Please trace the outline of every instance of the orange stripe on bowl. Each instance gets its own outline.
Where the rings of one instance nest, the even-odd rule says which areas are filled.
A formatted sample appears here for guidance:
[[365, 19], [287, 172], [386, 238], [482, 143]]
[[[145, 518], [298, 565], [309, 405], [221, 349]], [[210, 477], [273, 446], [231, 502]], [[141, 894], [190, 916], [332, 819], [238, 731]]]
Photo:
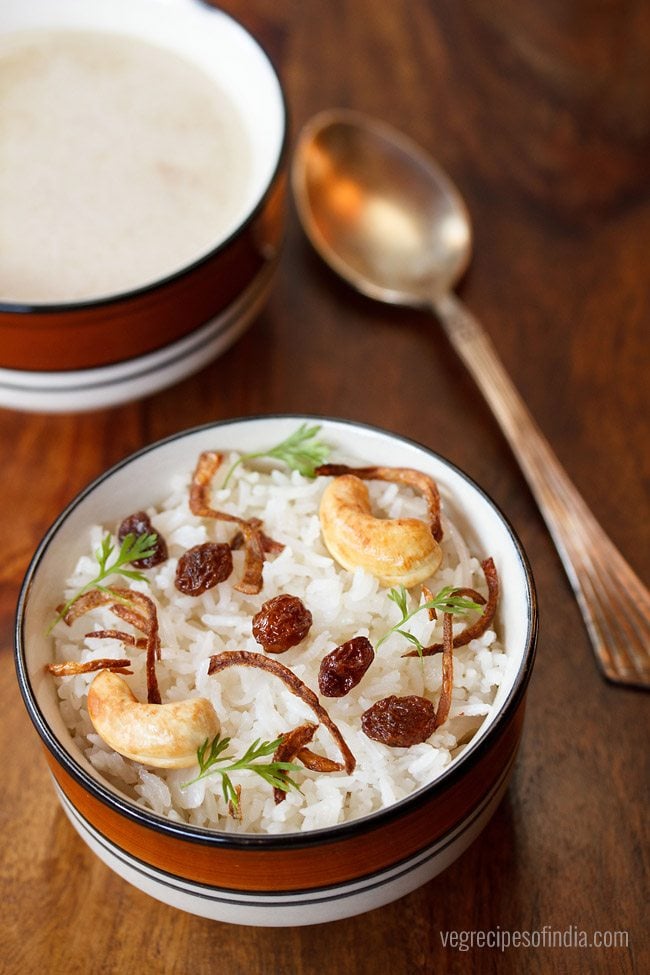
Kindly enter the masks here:
[[277, 893], [312, 889], [354, 881], [392, 867], [430, 847], [463, 823], [482, 802], [511, 763], [520, 739], [524, 714], [523, 697], [508, 723], [503, 725], [469, 768], [446, 788], [434, 791], [430, 800], [419, 804], [409, 812], [373, 826], [369, 824], [345, 837], [317, 843], [299, 841], [282, 849], [230, 848], [210, 843], [209, 839], [190, 840], [165, 833], [127, 818], [88, 792], [46, 752], [55, 779], [72, 804], [91, 825], [115, 845], [144, 863], [186, 880], [234, 890]]

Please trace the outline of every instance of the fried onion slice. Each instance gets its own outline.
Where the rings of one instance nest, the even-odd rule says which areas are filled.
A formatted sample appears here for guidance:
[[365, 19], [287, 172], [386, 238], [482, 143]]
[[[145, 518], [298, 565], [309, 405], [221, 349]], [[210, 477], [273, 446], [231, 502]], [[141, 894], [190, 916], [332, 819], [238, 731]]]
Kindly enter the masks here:
[[[147, 685], [147, 696], [149, 704], [160, 704], [161, 700], [155, 668], [156, 660], [160, 659], [161, 650], [156, 607], [152, 599], [143, 593], [123, 587], [112, 587], [103, 589], [93, 589], [79, 597], [65, 615], [64, 621], [69, 625], [83, 615], [100, 606], [106, 606], [116, 615], [128, 622], [143, 633], [145, 638]], [[125, 635], [118, 631], [109, 631], [113, 639], [116, 632], [121, 634], [118, 638], [122, 639]], [[138, 642], [129, 638], [125, 642], [138, 647]], [[101, 630], [88, 635], [101, 638]]]
[[126, 645], [142, 650], [146, 650], [147, 646], [147, 642], [146, 638], [139, 638], [129, 633], [115, 629], [105, 629], [92, 631], [85, 634], [85, 638], [110, 639], [115, 639], [120, 641]]
[[[422, 593], [425, 602], [430, 602], [435, 598], [433, 593], [427, 586], [423, 585], [422, 588]], [[434, 607], [430, 607], [428, 611], [428, 618], [431, 622], [437, 620], [437, 612]]]
[[[284, 549], [285, 545], [269, 537], [262, 530], [263, 521], [255, 517], [252, 517], [246, 521], [251, 527], [259, 529], [262, 542], [263, 551], [267, 554], [277, 554]], [[228, 543], [232, 551], [240, 549], [245, 543], [245, 537], [243, 531], [238, 530], [232, 537]]]
[[446, 722], [450, 712], [453, 684], [453, 635], [452, 624], [453, 616], [449, 613], [443, 613], [443, 647], [442, 670], [442, 682], [441, 691], [436, 710], [434, 727], [437, 729]]
[[[297, 756], [300, 750], [312, 740], [318, 725], [310, 722], [306, 722], [281, 736], [281, 740], [273, 755], [273, 761], [282, 762], [292, 762]], [[274, 790], [274, 800], [277, 805], [286, 798], [286, 791], [276, 786]], [[283, 779], [287, 778], [286, 772], [280, 772]]]
[[336, 743], [344, 760], [345, 771], [350, 774], [354, 771], [356, 760], [337, 726], [320, 703], [315, 693], [288, 668], [275, 659], [256, 652], [237, 650], [210, 656], [208, 675], [214, 675], [231, 666], [245, 666], [254, 667], [272, 674], [280, 679], [290, 692], [305, 702], [328, 730]]
[[83, 663], [76, 661], [68, 661], [56, 664], [45, 664], [45, 670], [57, 677], [75, 676], [81, 674], [90, 673], [101, 670], [109, 670], [116, 673], [127, 674], [133, 674], [132, 670], [128, 669], [131, 665], [130, 659], [125, 658], [121, 659], [113, 658], [103, 658], [87, 661]]
[[263, 566], [265, 554], [260, 530], [243, 521], [241, 529], [244, 535], [244, 549], [245, 553], [243, 574], [239, 582], [234, 585], [234, 589], [245, 594], [256, 594], [261, 591], [263, 583]]
[[213, 508], [211, 504], [211, 481], [223, 462], [224, 454], [216, 451], [204, 451], [199, 456], [192, 478], [190, 489], [189, 506], [192, 513], [200, 517], [211, 518], [236, 524], [238, 529], [230, 544], [233, 549], [240, 548], [243, 542], [245, 553], [244, 568], [242, 578], [234, 587], [237, 591], [247, 594], [258, 594], [262, 588], [262, 573], [265, 553], [277, 553], [285, 547], [262, 532], [262, 522], [257, 518], [245, 519]]
[[[130, 624], [135, 628], [148, 635], [153, 620], [155, 628], [155, 644], [152, 649], [155, 653], [155, 660], [161, 660], [161, 652], [160, 641], [158, 637], [158, 624], [156, 611], [154, 606], [150, 599], [142, 594], [138, 594], [143, 600], [147, 600], [151, 605], [144, 604], [145, 613], [141, 612], [126, 604], [121, 602], [117, 602], [111, 606], [111, 610], [119, 617]], [[147, 636], [144, 649], [148, 649], [148, 643], [149, 637]], [[138, 601], [142, 604], [142, 600]]]
[[[306, 746], [312, 739], [319, 725], [307, 722], [282, 735], [282, 740], [275, 752], [273, 757], [274, 761], [291, 762], [297, 758], [309, 770], [321, 773], [328, 773], [344, 770], [344, 765], [312, 751]], [[286, 798], [286, 791], [275, 786], [274, 791], [274, 800], [277, 805]], [[281, 773], [286, 779], [286, 773]]]
[[75, 600], [63, 617], [64, 622], [70, 626], [75, 621], [83, 615], [98, 607], [107, 605], [113, 598], [106, 589], [94, 588], [80, 596]]
[[336, 762], [322, 755], [316, 753], [305, 747], [298, 752], [296, 757], [302, 762], [307, 769], [322, 773], [329, 773], [339, 771], [343, 771], [345, 767], [342, 763]]
[[[465, 596], [485, 606], [484, 607], [481, 616], [472, 623], [467, 625], [462, 631], [453, 637], [453, 647], [457, 648], [466, 645], [472, 640], [482, 635], [488, 628], [492, 622], [496, 611], [499, 593], [499, 584], [497, 572], [493, 559], [489, 557], [481, 563], [488, 590], [487, 600], [479, 593], [473, 589], [463, 588], [454, 589], [452, 594]], [[424, 648], [420, 651], [410, 651], [402, 656], [408, 657], [419, 656], [430, 656], [444, 651], [444, 642], [436, 643]]]
[[[192, 478], [190, 486], [189, 506], [192, 513], [201, 517], [214, 517], [219, 515], [211, 506], [211, 492], [210, 487], [212, 479], [223, 462], [224, 454], [213, 451], [203, 451], [199, 456]], [[239, 520], [234, 516], [221, 515], [226, 520]]]
[[430, 477], [422, 472], [408, 468], [380, 466], [356, 467], [339, 464], [324, 464], [316, 468], [315, 473], [320, 476], [332, 476], [336, 477], [347, 474], [351, 474], [363, 480], [378, 480], [405, 485], [418, 491], [424, 496], [427, 506], [429, 527], [436, 542], [440, 542], [443, 536], [440, 515], [440, 496], [436, 482]]

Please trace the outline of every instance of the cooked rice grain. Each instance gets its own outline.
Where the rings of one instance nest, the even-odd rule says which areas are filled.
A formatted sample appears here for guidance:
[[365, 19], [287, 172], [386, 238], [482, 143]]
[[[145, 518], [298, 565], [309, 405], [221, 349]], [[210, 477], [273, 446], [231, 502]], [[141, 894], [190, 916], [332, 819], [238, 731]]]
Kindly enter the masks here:
[[[188, 509], [189, 476], [176, 478], [170, 497], [157, 509], [148, 509], [153, 528], [164, 536], [169, 546], [169, 561], [146, 573], [150, 583], [133, 583], [133, 587], [148, 593], [157, 603], [163, 653], [157, 671], [163, 702], [204, 695], [212, 702], [222, 723], [222, 734], [232, 738], [228, 754], [241, 755], [256, 737], [268, 741], [313, 717], [311, 710], [269, 674], [237, 667], [211, 678], [206, 675], [210, 655], [230, 650], [261, 651], [251, 634], [251, 618], [265, 601], [284, 591], [300, 597], [313, 615], [313, 627], [303, 642], [282, 655], [281, 661], [316, 692], [319, 664], [324, 654], [354, 636], [366, 635], [373, 644], [399, 619], [399, 612], [377, 580], [360, 569], [350, 573], [334, 563], [322, 543], [317, 505], [328, 479], [307, 480], [296, 473], [251, 471], [240, 465], [228, 490], [214, 489], [212, 507], [248, 518], [262, 518], [265, 532], [286, 547], [264, 563], [264, 589], [256, 596], [241, 594], [232, 587], [242, 573], [244, 551], [233, 552], [234, 570], [229, 579], [199, 597], [184, 596], [173, 586], [177, 560], [188, 547], [207, 541], [226, 541], [234, 526], [193, 516]], [[290, 791], [283, 802], [275, 804], [271, 787], [252, 772], [232, 773], [233, 783], [242, 785], [241, 822], [228, 815], [219, 774], [184, 787], [196, 770], [152, 770], [115, 754], [95, 733], [86, 710], [87, 689], [94, 675], [81, 675], [57, 681], [63, 718], [79, 748], [97, 771], [136, 803], [162, 816], [201, 827], [257, 833], [282, 833], [327, 827], [368, 814], [397, 801], [432, 781], [450, 764], [488, 714], [505, 669], [506, 655], [494, 629], [454, 652], [454, 687], [450, 718], [427, 742], [406, 749], [392, 748], [366, 738], [360, 727], [361, 712], [387, 695], [426, 695], [436, 702], [441, 688], [441, 656], [403, 659], [407, 643], [396, 634], [384, 642], [360, 684], [344, 698], [321, 700], [358, 761], [354, 774], [299, 772], [301, 792]], [[434, 593], [446, 585], [470, 587], [486, 593], [479, 557], [473, 555], [443, 504], [443, 566], [428, 583]], [[85, 632], [114, 625], [114, 617], [103, 607], [68, 627], [59, 622], [55, 630], [55, 661], [125, 655], [120, 641], [85, 638]], [[375, 508], [386, 517], [426, 517], [424, 500], [406, 487], [374, 482], [368, 484]], [[66, 583], [65, 599], [94, 577], [97, 565], [90, 554], [80, 559]], [[409, 627], [424, 645], [441, 639], [442, 621], [431, 622], [424, 612], [414, 617]], [[145, 655], [129, 649], [134, 675], [126, 678], [139, 700], [146, 700]], [[327, 730], [320, 726], [311, 747], [337, 761], [341, 758]], [[89, 554], [98, 547], [104, 534], [118, 526], [94, 526], [89, 529]]]

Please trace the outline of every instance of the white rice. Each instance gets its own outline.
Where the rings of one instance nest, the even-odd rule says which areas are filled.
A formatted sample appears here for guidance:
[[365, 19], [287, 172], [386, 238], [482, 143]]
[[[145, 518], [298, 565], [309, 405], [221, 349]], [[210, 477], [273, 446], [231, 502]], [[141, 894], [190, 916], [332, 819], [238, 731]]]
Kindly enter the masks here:
[[[163, 651], [156, 670], [163, 702], [198, 696], [209, 698], [221, 720], [221, 734], [232, 739], [227, 753], [239, 757], [255, 739], [272, 740], [307, 720], [314, 720], [313, 712], [273, 676], [251, 668], [234, 667], [209, 678], [207, 671], [210, 656], [230, 649], [262, 652], [251, 633], [251, 619], [265, 601], [282, 592], [299, 596], [313, 615], [313, 625], [304, 641], [276, 658], [318, 694], [318, 670], [323, 655], [354, 636], [366, 635], [374, 645], [401, 616], [385, 588], [363, 569], [347, 572], [331, 559], [321, 539], [317, 505], [328, 478], [307, 479], [285, 470], [261, 471], [239, 466], [227, 489], [213, 488], [212, 507], [248, 518], [261, 517], [267, 534], [284, 544], [284, 551], [265, 560], [263, 591], [251, 597], [232, 588], [241, 576], [244, 552], [233, 552], [234, 570], [229, 579], [197, 598], [178, 593], [173, 582], [179, 556], [191, 546], [210, 540], [225, 541], [234, 534], [232, 524], [192, 516], [187, 503], [191, 472], [177, 478], [171, 495], [161, 507], [148, 509], [154, 529], [168, 541], [169, 560], [146, 573], [150, 583], [130, 583], [153, 598], [157, 606]], [[276, 805], [271, 787], [252, 771], [232, 773], [232, 782], [242, 786], [241, 820], [232, 819], [223, 798], [221, 776], [213, 775], [185, 788], [199, 769], [161, 770], [144, 767], [113, 752], [94, 731], [86, 709], [87, 690], [94, 673], [57, 680], [61, 711], [78, 747], [101, 775], [140, 806], [176, 821], [219, 830], [258, 833], [285, 833], [329, 827], [368, 814], [397, 801], [435, 779], [457, 757], [488, 714], [505, 670], [506, 653], [493, 629], [454, 653], [454, 686], [450, 717], [426, 742], [407, 748], [389, 747], [368, 738], [360, 728], [361, 713], [387, 695], [423, 695], [437, 703], [441, 685], [441, 654], [422, 659], [401, 656], [411, 646], [395, 633], [382, 644], [361, 683], [342, 699], [319, 698], [357, 759], [354, 774], [297, 772], [301, 791], [289, 790], [284, 801]], [[124, 625], [104, 608], [78, 619], [71, 628], [60, 622], [55, 629], [55, 661], [130, 656], [134, 675], [125, 678], [138, 698], [146, 701], [145, 655], [114, 641], [83, 636], [90, 630]], [[479, 557], [471, 551], [443, 508], [443, 564], [428, 584], [434, 593], [448, 584], [487, 591]], [[425, 517], [425, 501], [411, 490], [392, 484], [367, 482], [376, 512], [388, 517]], [[94, 577], [98, 568], [92, 555], [111, 526], [93, 526], [89, 531], [88, 556], [80, 559], [66, 585], [65, 599]], [[443, 639], [441, 621], [433, 622], [421, 611], [408, 626], [424, 645]], [[321, 724], [310, 747], [338, 762], [341, 757], [329, 733]], [[454, 629], [467, 625], [459, 616]]]

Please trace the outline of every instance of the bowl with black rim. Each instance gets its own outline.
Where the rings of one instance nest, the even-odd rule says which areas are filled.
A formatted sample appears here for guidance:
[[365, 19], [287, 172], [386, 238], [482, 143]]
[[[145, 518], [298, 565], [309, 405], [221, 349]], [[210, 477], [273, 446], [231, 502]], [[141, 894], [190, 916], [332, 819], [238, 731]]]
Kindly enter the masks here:
[[[148, 446], [125, 459], [87, 486], [63, 511], [45, 535], [30, 563], [18, 602], [15, 643], [18, 681], [25, 705], [41, 743], [56, 794], [73, 827], [101, 860], [128, 882], [161, 901], [197, 915], [246, 925], [291, 926], [323, 922], [359, 914], [397, 899], [432, 879], [454, 861], [482, 831], [506, 791], [522, 734], [526, 693], [533, 665], [537, 631], [537, 607], [534, 584], [527, 558], [510, 523], [486, 493], [449, 461], [416, 442], [384, 430], [346, 420], [321, 417], [281, 415], [228, 420], [185, 431]], [[63, 580], [87, 550], [89, 525], [114, 526], [129, 512], [157, 507], [170, 495], [179, 473], [196, 470], [197, 458], [208, 452], [258, 453], [293, 436], [297, 430], [317, 428], [333, 457], [353, 458], [362, 467], [384, 465], [422, 472], [438, 485], [444, 514], [450, 514], [480, 558], [492, 557], [500, 579], [499, 601], [493, 625], [505, 650], [505, 666], [488, 711], [479, 727], [435, 778], [404, 797], [357, 818], [340, 820], [322, 828], [269, 833], [232, 831], [219, 822], [208, 828], [156, 813], [95, 768], [78, 740], [74, 739], [62, 712], [55, 679], [46, 669], [53, 659], [52, 614], [61, 601]], [[311, 690], [326, 710], [329, 702], [313, 686]], [[259, 604], [268, 597], [262, 580]], [[165, 648], [159, 666], [164, 668]]]
[[129, 401], [171, 385], [201, 368], [238, 338], [261, 310], [273, 285], [284, 238], [288, 123], [284, 90], [276, 68], [259, 41], [234, 18], [202, 0], [59, 0], [8, 1], [0, 11], [0, 80], [3, 91], [2, 122], [6, 150], [0, 187], [0, 207], [12, 232], [12, 253], [0, 271], [0, 406], [45, 412], [93, 409]]

